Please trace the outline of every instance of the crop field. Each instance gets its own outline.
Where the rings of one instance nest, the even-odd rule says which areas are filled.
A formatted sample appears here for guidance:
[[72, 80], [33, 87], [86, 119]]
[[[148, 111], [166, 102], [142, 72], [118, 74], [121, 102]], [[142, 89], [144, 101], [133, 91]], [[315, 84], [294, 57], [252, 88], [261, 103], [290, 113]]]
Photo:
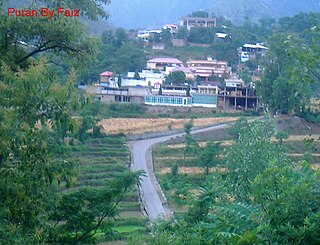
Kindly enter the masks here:
[[[121, 133], [130, 134], [138, 134], [154, 132], [158, 132], [165, 131], [173, 129], [183, 129], [184, 125], [190, 121], [190, 119], [162, 118], [156, 118], [152, 119], [144, 118], [112, 118], [108, 119], [104, 119], [98, 123], [103, 127], [105, 134], [117, 134]], [[212, 117], [210, 118], [199, 118], [193, 119], [193, 125], [196, 127], [204, 126], [208, 126], [213, 124], [236, 121], [239, 118], [233, 117], [224, 117], [218, 118]]]
[[[124, 171], [127, 171], [130, 163], [130, 153], [125, 144], [125, 138], [122, 136], [106, 136], [108, 137], [87, 140], [85, 143], [78, 143], [77, 145], [69, 147], [68, 156], [69, 160], [75, 161], [78, 163], [76, 168], [77, 176], [77, 180], [75, 184], [71, 189], [65, 191], [72, 191], [80, 187], [86, 186], [92, 188], [99, 188], [105, 185], [107, 180], [114, 178], [118, 174]], [[147, 220], [140, 211], [140, 205], [137, 188], [131, 188], [125, 195], [123, 201], [119, 203], [120, 214], [113, 222], [114, 226], [113, 230], [121, 234], [119, 235], [119, 239], [122, 239], [131, 232], [145, 229]]]
[[[185, 158], [184, 153], [185, 143], [177, 143], [175, 144], [164, 144], [158, 145], [153, 148], [153, 161], [155, 173], [164, 192], [167, 198], [169, 205], [178, 211], [183, 211], [190, 195], [193, 195], [195, 189], [205, 185], [206, 181], [205, 169], [198, 166], [196, 155], [195, 153], [190, 153]], [[290, 135], [288, 139], [284, 140], [282, 144], [284, 150], [290, 159], [297, 163], [302, 160], [306, 160], [310, 163], [314, 169], [320, 169], [320, 143], [319, 139], [320, 135]], [[213, 174], [215, 173], [223, 175], [228, 169], [221, 167], [211, 168], [209, 173]], [[229, 147], [234, 141], [227, 139], [218, 141], [224, 149], [225, 148]], [[172, 173], [174, 165], [178, 166], [178, 174], [174, 177]], [[201, 146], [205, 145], [206, 141], [201, 140], [197, 143]], [[277, 142], [276, 138], [272, 138], [273, 142]]]

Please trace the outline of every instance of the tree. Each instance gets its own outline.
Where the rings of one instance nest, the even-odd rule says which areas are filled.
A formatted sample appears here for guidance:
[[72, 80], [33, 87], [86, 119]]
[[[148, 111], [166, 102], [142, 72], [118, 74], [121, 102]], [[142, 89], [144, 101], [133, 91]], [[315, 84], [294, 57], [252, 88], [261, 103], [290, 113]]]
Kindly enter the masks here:
[[56, 205], [59, 199], [58, 191], [62, 182], [70, 186], [72, 175], [73, 163], [61, 160], [53, 156], [62, 153], [63, 138], [75, 130], [75, 121], [72, 117], [72, 112], [78, 104], [78, 99], [74, 92], [74, 74], [70, 75], [68, 80], [64, 85], [53, 82], [54, 76], [48, 70], [48, 65], [41, 61], [37, 64], [31, 65], [27, 70], [16, 73], [6, 66], [2, 67], [0, 73], [2, 74], [0, 85], [1, 98], [0, 103], [0, 116], [1, 120], [0, 129], [1, 134], [0, 145], [0, 193], [1, 197], [0, 210], [0, 242], [12, 243], [42, 240], [46, 235], [48, 224], [48, 214]]
[[[137, 44], [131, 41], [129, 41], [114, 53], [114, 57], [110, 60], [108, 65], [110, 69], [122, 74], [123, 73], [130, 71], [140, 70], [144, 68], [145, 66], [146, 61], [144, 52], [141, 48], [137, 46]], [[111, 50], [111, 52], [114, 52], [114, 51]]]
[[178, 29], [178, 33], [176, 34], [176, 38], [179, 39], [185, 39], [183, 40], [187, 39], [188, 33], [188, 31], [186, 27], [182, 26], [181, 25]]
[[171, 44], [172, 35], [170, 30], [168, 29], [163, 29], [161, 33], [161, 41], [166, 45], [170, 46]]
[[191, 130], [193, 126], [193, 124], [192, 119], [191, 121], [185, 124], [184, 125], [184, 129], [186, 134], [185, 137], [185, 142], [186, 140], [184, 151], [184, 159], [186, 158], [187, 154], [191, 152], [199, 147], [196, 141], [192, 136], [191, 134]]
[[[33, 243], [48, 243], [56, 228], [61, 228], [62, 224], [78, 227], [82, 223], [82, 235], [76, 239], [80, 241], [92, 234], [99, 223], [97, 215], [101, 210], [103, 201], [109, 197], [109, 205], [115, 204], [122, 195], [114, 197], [133, 183], [133, 179], [128, 176], [121, 182], [120, 176], [115, 183], [114, 189], [98, 193], [91, 191], [81, 191], [65, 196], [60, 192], [62, 188], [70, 187], [74, 178], [74, 163], [63, 159], [65, 148], [65, 139], [77, 135], [76, 131], [80, 126], [82, 135], [93, 122], [86, 117], [82, 122], [81, 127], [75, 114], [83, 101], [76, 92], [76, 71], [73, 67], [80, 67], [82, 63], [80, 58], [90, 57], [95, 51], [95, 40], [88, 37], [78, 21], [74, 18], [59, 16], [49, 20], [41, 17], [25, 18], [8, 18], [5, 13], [2, 0], [0, 6], [0, 109], [0, 194], [1, 198], [0, 207], [0, 243], [10, 244]], [[48, 7], [60, 7], [80, 9], [83, 14], [93, 19], [107, 16], [101, 4], [109, 2], [105, 0], [56, 1], [46, 0], [38, 4], [48, 3]], [[69, 203], [80, 209], [69, 211], [70, 217], [65, 217], [62, 222], [54, 223], [53, 214], [64, 214]], [[110, 218], [116, 209], [109, 209], [105, 205], [103, 211]], [[64, 66], [62, 70], [70, 75], [59, 77], [60, 66]], [[89, 205], [91, 213], [80, 213], [86, 209]], [[85, 221], [80, 223], [80, 216], [86, 214]], [[78, 206], [70, 201], [78, 198]], [[71, 55], [73, 59], [66, 61]], [[32, 8], [39, 7], [32, 4]]]
[[251, 183], [258, 174], [264, 171], [271, 162], [276, 161], [282, 164], [287, 164], [287, 159], [280, 147], [271, 142], [271, 136], [273, 136], [273, 130], [269, 122], [258, 122], [240, 124], [241, 126], [238, 131], [238, 136], [235, 144], [230, 147], [226, 155], [226, 166], [228, 169], [228, 182], [233, 193], [240, 202], [249, 201], [250, 199], [250, 193]]
[[319, 196], [320, 190], [320, 183], [316, 173], [311, 169], [310, 165], [304, 162], [301, 170], [297, 170], [290, 166], [279, 166], [278, 163], [271, 164], [267, 169], [259, 174], [254, 180], [252, 184], [252, 192], [255, 203], [261, 206], [269, 227], [263, 227], [261, 232], [264, 233], [269, 243], [290, 244], [318, 244], [320, 241], [320, 224], [319, 220], [320, 210], [320, 200]]
[[206, 44], [210, 44], [213, 42], [214, 36], [214, 32], [213, 28], [201, 27], [192, 27], [189, 33], [187, 40], [190, 42], [195, 43]]
[[126, 43], [128, 42], [128, 36], [126, 32], [123, 28], [118, 28], [117, 30], [116, 28], [114, 39], [114, 45], [116, 48], [120, 48], [121, 47]]
[[219, 156], [222, 150], [220, 143], [216, 143], [212, 141], [208, 141], [204, 147], [202, 148], [197, 161], [199, 166], [204, 167], [205, 169], [205, 175], [208, 175], [209, 173], [209, 168], [211, 167], [215, 167], [219, 166], [220, 161]]
[[82, 188], [63, 196], [56, 211], [52, 215], [52, 219], [56, 224], [63, 223], [60, 225], [54, 226], [50, 234], [49, 241], [52, 243], [70, 243], [89, 242], [94, 240], [93, 237], [98, 231], [104, 231], [105, 232], [111, 229], [109, 221], [117, 215], [117, 207], [119, 203], [123, 198], [128, 188], [132, 187], [133, 185], [138, 184], [140, 180], [141, 172], [133, 173], [128, 171], [128, 172], [118, 176], [113, 180], [109, 181], [104, 187], [99, 189], [91, 188]]
[[167, 84], [178, 85], [183, 85], [185, 84], [186, 76], [184, 72], [182, 71], [174, 71], [170, 73], [166, 79], [165, 83]]
[[[68, 17], [56, 16], [51, 19], [40, 16], [35, 16], [31, 18], [7, 18], [4, 8], [1, 3], [0, 20], [0, 52], [1, 60], [12, 66], [23, 66], [27, 65], [30, 58], [43, 53], [51, 52], [56, 54], [59, 53], [72, 54], [73, 58], [92, 53], [94, 46], [89, 44], [90, 39], [84, 34], [84, 30], [77, 20]], [[100, 17], [107, 17], [102, 4], [108, 3], [108, 0], [70, 1], [64, 1], [61, 3], [57, 1], [45, 0], [44, 2], [50, 7], [54, 8], [59, 7], [79, 9], [83, 14], [92, 19], [97, 19]], [[41, 8], [43, 3], [39, 3], [32, 1], [32, 8]]]
[[189, 16], [193, 17], [204, 18], [209, 18], [209, 13], [205, 11], [194, 11], [196, 12], [191, 12], [193, 13]]
[[134, 75], [134, 79], [139, 80], [140, 80], [140, 76], [137, 70], [136, 70]]
[[282, 145], [284, 139], [287, 139], [289, 136], [287, 132], [283, 131], [278, 131], [275, 136], [277, 140], [278, 139], [279, 140], [279, 144]]
[[306, 107], [310, 102], [311, 90], [311, 84], [315, 81], [312, 77], [309, 71], [309, 67], [308, 63], [304, 61], [305, 57], [310, 50], [302, 45], [300, 41], [296, 40], [292, 37], [289, 37], [279, 34], [270, 38], [269, 42], [270, 50], [268, 53], [263, 78], [261, 82], [257, 83], [257, 92], [261, 95], [263, 102], [269, 106], [271, 112], [279, 111], [283, 113], [298, 112], [304, 111]]

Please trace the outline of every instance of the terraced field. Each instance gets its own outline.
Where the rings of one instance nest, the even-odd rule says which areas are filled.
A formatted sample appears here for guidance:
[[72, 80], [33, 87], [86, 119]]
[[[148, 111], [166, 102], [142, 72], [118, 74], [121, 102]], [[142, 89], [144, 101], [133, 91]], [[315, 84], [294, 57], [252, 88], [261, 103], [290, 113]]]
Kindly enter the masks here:
[[[158, 145], [153, 148], [153, 161], [155, 173], [161, 186], [164, 191], [169, 203], [174, 209], [182, 211], [184, 210], [184, 206], [187, 202], [188, 197], [193, 194], [194, 189], [204, 186], [206, 181], [205, 169], [197, 165], [197, 159], [194, 154], [190, 154], [186, 157], [184, 157], [184, 143], [177, 143], [175, 144], [166, 144]], [[320, 169], [320, 143], [319, 139], [320, 135], [290, 135], [288, 139], [283, 141], [282, 145], [289, 158], [293, 161], [297, 163], [302, 160], [306, 160], [310, 163], [314, 169]], [[222, 174], [228, 170], [220, 166], [220, 168], [211, 168], [209, 172]], [[229, 138], [225, 140], [219, 141], [222, 147], [227, 148], [233, 143]], [[174, 178], [172, 174], [174, 165], [178, 166], [178, 174]], [[200, 146], [204, 146], [207, 141], [200, 140], [198, 142]], [[277, 141], [274, 137], [273, 141]]]
[[[68, 155], [69, 159], [78, 162], [78, 165], [76, 169], [78, 175], [76, 183], [71, 189], [65, 191], [72, 191], [80, 187], [86, 186], [92, 188], [99, 188], [106, 184], [106, 180], [110, 180], [120, 173], [128, 170], [130, 163], [130, 153], [125, 144], [125, 137], [121, 136], [107, 136], [107, 137], [96, 139], [91, 139], [84, 143], [80, 143], [75, 146], [70, 146]], [[119, 215], [114, 222], [114, 231], [119, 232], [119, 238], [125, 238], [127, 234], [137, 230], [145, 230], [147, 220], [140, 211], [140, 205], [137, 188], [131, 188], [126, 194], [123, 201], [119, 205], [120, 211]]]

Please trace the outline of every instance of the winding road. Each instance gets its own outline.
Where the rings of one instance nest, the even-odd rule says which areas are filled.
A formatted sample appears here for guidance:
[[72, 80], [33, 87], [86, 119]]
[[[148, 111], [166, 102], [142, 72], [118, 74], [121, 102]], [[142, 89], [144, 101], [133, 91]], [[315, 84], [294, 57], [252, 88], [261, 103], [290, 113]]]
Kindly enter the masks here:
[[[132, 158], [133, 170], [143, 170], [146, 172], [146, 176], [142, 178], [140, 189], [140, 195], [147, 214], [150, 220], [154, 221], [158, 219], [164, 219], [170, 216], [171, 212], [166, 206], [166, 201], [161, 189], [153, 172], [153, 167], [151, 149], [155, 144], [161, 143], [177, 137], [181, 137], [185, 135], [185, 133], [172, 134], [174, 135], [157, 137], [144, 140], [130, 141], [127, 143], [131, 150], [132, 154]], [[210, 131], [221, 129], [229, 127], [230, 124], [222, 124], [218, 125], [212, 126], [205, 128], [192, 130], [190, 134], [195, 134]]]

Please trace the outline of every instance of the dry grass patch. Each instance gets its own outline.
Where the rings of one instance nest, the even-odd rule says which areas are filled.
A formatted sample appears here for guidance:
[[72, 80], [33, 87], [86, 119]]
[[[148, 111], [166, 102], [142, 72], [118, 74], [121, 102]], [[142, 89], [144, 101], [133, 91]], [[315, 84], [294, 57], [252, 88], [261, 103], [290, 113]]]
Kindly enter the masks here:
[[[204, 173], [204, 168], [198, 167], [179, 167], [178, 170], [179, 173], [182, 174], [197, 174]], [[209, 172], [212, 173], [216, 172], [223, 173], [224, 173], [228, 170], [225, 168], [221, 168], [223, 167], [218, 168], [215, 167], [211, 168], [210, 168]], [[171, 173], [171, 168], [167, 167], [163, 168], [161, 168], [160, 173], [161, 174], [166, 174]]]
[[[312, 135], [291, 135], [287, 138], [289, 139], [285, 139], [282, 141], [304, 141], [306, 139], [311, 139], [318, 140], [320, 137], [320, 135], [314, 134]], [[279, 141], [274, 137], [272, 137], [271, 140], [274, 141]]]
[[172, 156], [168, 157], [156, 157], [156, 159], [160, 161], [163, 160], [191, 160], [196, 159], [196, 157], [190, 156], [186, 156], [184, 159], [184, 156]]
[[[232, 140], [226, 140], [224, 141], [214, 141], [217, 143], [221, 143], [221, 146], [229, 146], [233, 144], [235, 142]], [[167, 145], [168, 148], [173, 149], [177, 149], [184, 148], [185, 146], [185, 144], [170, 144], [172, 145]], [[203, 147], [208, 143], [203, 141], [201, 142], [196, 142], [200, 145], [199, 146]]]
[[[288, 153], [285, 155], [293, 157], [300, 157], [304, 156], [304, 154], [298, 153]], [[316, 154], [310, 154], [310, 156], [319, 157], [320, 157], [320, 154], [318, 153]]]
[[320, 170], [320, 163], [313, 163], [315, 164], [311, 164], [312, 169], [316, 170]]
[[[116, 134], [120, 133], [131, 134], [141, 134], [151, 132], [156, 132], [167, 131], [169, 127], [167, 126], [171, 125], [170, 128], [173, 129], [183, 129], [184, 125], [190, 121], [190, 119], [161, 118], [148, 119], [130, 118], [112, 118], [108, 119], [104, 119], [97, 124], [102, 126], [106, 134]], [[193, 120], [193, 125], [197, 127], [202, 126], [207, 126], [219, 123], [232, 122], [238, 120], [238, 118], [232, 117], [225, 117], [221, 118], [199, 118]]]

